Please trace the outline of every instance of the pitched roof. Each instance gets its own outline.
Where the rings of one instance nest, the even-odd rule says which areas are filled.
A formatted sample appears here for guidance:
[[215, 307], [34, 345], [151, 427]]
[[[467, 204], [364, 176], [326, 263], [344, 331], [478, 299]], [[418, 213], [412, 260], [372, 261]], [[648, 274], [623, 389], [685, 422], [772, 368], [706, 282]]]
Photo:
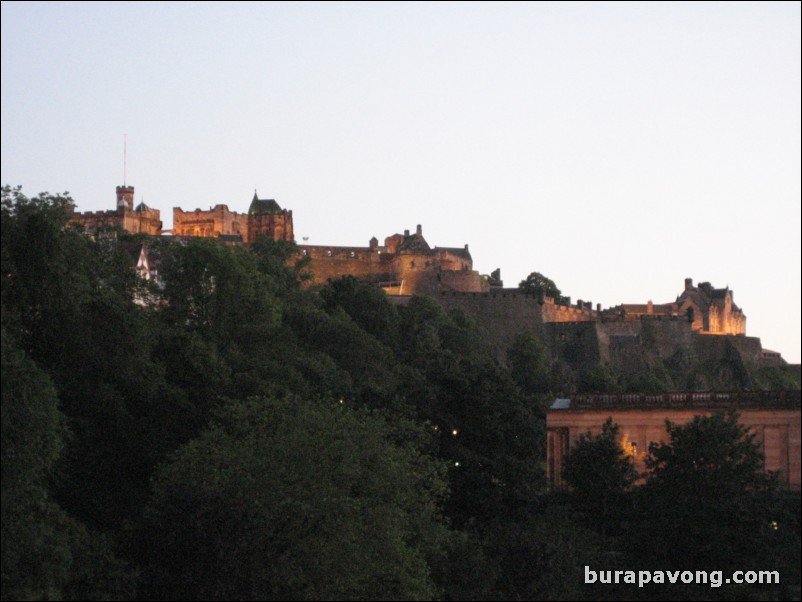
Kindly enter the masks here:
[[403, 251], [412, 252], [419, 252], [423, 251], [426, 252], [431, 251], [431, 249], [425, 240], [422, 235], [416, 233], [406, 237], [398, 248], [399, 252]]
[[462, 258], [468, 260], [472, 260], [469, 250], [465, 248], [459, 248], [443, 247], [435, 246], [434, 251], [439, 252], [446, 252]]
[[249, 215], [273, 214], [282, 212], [282, 209], [274, 199], [259, 199], [255, 190], [255, 192], [251, 204], [248, 211]]

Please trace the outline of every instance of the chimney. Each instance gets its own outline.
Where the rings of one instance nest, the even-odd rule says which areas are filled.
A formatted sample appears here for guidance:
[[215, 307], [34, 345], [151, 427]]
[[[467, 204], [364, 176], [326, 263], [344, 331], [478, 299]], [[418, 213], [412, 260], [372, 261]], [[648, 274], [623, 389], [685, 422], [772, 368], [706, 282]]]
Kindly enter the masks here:
[[693, 286], [693, 282], [692, 278], [686, 278], [685, 281], [685, 290], [688, 291], [692, 290]]
[[404, 231], [404, 237], [409, 237], [409, 232], [411, 232], [407, 229], [405, 230]]
[[416, 228], [416, 233], [418, 236], [422, 236], [422, 227], [419, 223]]

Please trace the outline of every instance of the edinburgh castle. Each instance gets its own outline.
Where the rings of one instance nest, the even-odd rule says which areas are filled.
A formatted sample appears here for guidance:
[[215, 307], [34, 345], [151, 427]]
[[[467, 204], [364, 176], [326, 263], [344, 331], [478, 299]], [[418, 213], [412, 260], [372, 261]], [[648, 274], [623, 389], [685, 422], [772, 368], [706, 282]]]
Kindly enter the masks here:
[[[517, 334], [525, 330], [538, 337], [545, 345], [555, 363], [575, 372], [605, 365], [625, 374], [642, 372], [660, 364], [684, 379], [683, 388], [705, 389], [715, 385], [696, 368], [712, 361], [722, 364], [725, 379], [750, 387], [750, 373], [763, 367], [787, 365], [778, 352], [763, 349], [759, 338], [746, 336], [746, 315], [735, 303], [733, 291], [704, 282], [695, 285], [689, 277], [673, 302], [626, 304], [606, 308], [581, 300], [560, 299], [526, 293], [516, 288], [504, 288], [499, 269], [491, 275], [480, 275], [474, 268], [468, 245], [461, 247], [430, 246], [419, 224], [414, 232], [407, 230], [387, 236], [381, 245], [375, 236], [364, 246], [353, 247], [298, 245], [299, 255], [308, 258], [309, 285], [322, 286], [329, 280], [349, 275], [384, 290], [396, 303], [404, 304], [412, 295], [421, 294], [434, 298], [443, 306], [462, 309], [473, 318], [501, 359]], [[173, 231], [163, 231], [159, 211], [141, 203], [134, 208], [134, 187], [117, 187], [117, 210], [101, 212], [73, 213], [71, 220], [88, 231], [114, 226], [135, 234], [215, 238], [230, 244], [249, 245], [262, 235], [278, 241], [294, 241], [293, 212], [282, 208], [274, 199], [260, 199], [255, 192], [247, 213], [236, 213], [221, 203], [208, 210], [173, 208]]]

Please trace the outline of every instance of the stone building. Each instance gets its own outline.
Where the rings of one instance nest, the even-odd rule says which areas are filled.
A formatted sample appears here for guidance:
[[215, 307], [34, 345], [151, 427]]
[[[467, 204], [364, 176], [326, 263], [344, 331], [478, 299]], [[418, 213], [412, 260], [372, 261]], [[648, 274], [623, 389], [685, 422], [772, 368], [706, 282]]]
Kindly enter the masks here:
[[134, 234], [141, 233], [156, 236], [162, 234], [162, 223], [159, 210], [150, 208], [142, 202], [134, 208], [134, 186], [116, 186], [116, 210], [89, 212], [75, 212], [74, 208], [69, 220], [72, 223], [79, 224], [86, 232], [95, 232], [102, 229], [117, 227]]
[[[746, 336], [746, 316], [735, 303], [730, 287], [719, 289], [704, 281], [697, 286], [688, 278], [681, 293], [670, 303], [624, 304], [605, 309], [588, 301], [564, 302], [503, 287], [499, 270], [486, 277], [475, 271], [468, 247], [430, 247], [419, 224], [414, 232], [406, 231], [386, 237], [382, 246], [374, 236], [365, 247], [300, 245], [299, 253], [309, 258], [310, 286], [323, 286], [328, 280], [350, 275], [381, 288], [401, 305], [413, 294], [434, 296], [443, 306], [462, 308], [475, 319], [501, 361], [518, 332], [527, 330], [542, 339], [553, 360], [578, 373], [599, 365], [608, 366], [625, 376], [665, 362], [676, 372], [691, 373], [707, 359], [725, 363], [728, 381], [750, 387], [750, 372], [766, 366], [786, 366], [780, 354], [762, 348], [759, 339]], [[213, 237], [228, 244], [251, 244], [264, 235], [276, 240], [294, 241], [293, 215], [272, 199], [260, 199], [255, 191], [247, 213], [232, 212], [224, 203], [205, 210], [184, 211], [178, 207], [173, 208], [173, 235], [181, 237]], [[162, 234], [159, 212], [143, 204], [133, 207], [134, 187], [122, 186], [117, 187], [117, 210], [101, 212], [74, 213], [71, 220], [89, 230], [115, 225], [131, 233]], [[703, 379], [683, 385], [692, 388], [709, 388], [716, 385]]]
[[467, 245], [461, 248], [430, 246], [423, 236], [422, 228], [419, 224], [414, 234], [407, 230], [402, 234], [395, 234], [384, 239], [384, 245], [379, 245], [375, 236], [370, 240], [367, 247], [343, 247], [302, 245], [299, 251], [310, 260], [311, 285], [324, 285], [328, 280], [346, 276], [352, 276], [380, 287], [388, 294], [394, 296], [407, 296], [417, 294], [436, 295], [441, 292], [454, 291], [469, 293], [489, 292], [489, 284], [473, 268], [472, 259]]
[[687, 316], [693, 325], [692, 330], [700, 334], [738, 335], [746, 333], [746, 318], [741, 309], [734, 303], [733, 293], [728, 287], [721, 289], [714, 288], [709, 282], [702, 282], [695, 288], [692, 278], [687, 278], [682, 292], [673, 303], [653, 304], [651, 300], [644, 304], [623, 304], [606, 310], [605, 315], [609, 318], [619, 317], [625, 320], [638, 320], [643, 317], [668, 317]]
[[266, 236], [275, 240], [294, 241], [294, 234], [292, 212], [281, 208], [274, 199], [259, 199], [255, 191], [247, 214], [248, 224], [248, 236], [246, 242], [254, 242], [261, 236]]
[[230, 211], [227, 205], [219, 204], [207, 211], [199, 209], [185, 212], [179, 207], [173, 207], [173, 235], [177, 236], [222, 238], [228, 241], [235, 241], [247, 244], [255, 241], [261, 236], [267, 236], [276, 240], [294, 241], [292, 212], [281, 208], [274, 199], [259, 199], [255, 191], [249, 210], [245, 214]]
[[668, 442], [665, 420], [681, 425], [687, 423], [696, 415], [709, 415], [716, 411], [735, 408], [740, 416], [740, 422], [751, 430], [763, 453], [765, 471], [778, 471], [782, 480], [791, 491], [800, 491], [800, 391], [743, 391], [745, 392], [578, 395], [555, 401], [547, 412], [547, 473], [551, 488], [560, 489], [565, 486], [562, 477], [564, 462], [581, 434], [599, 435], [608, 416], [620, 427], [620, 442], [624, 451], [632, 455], [640, 472], [650, 443]]

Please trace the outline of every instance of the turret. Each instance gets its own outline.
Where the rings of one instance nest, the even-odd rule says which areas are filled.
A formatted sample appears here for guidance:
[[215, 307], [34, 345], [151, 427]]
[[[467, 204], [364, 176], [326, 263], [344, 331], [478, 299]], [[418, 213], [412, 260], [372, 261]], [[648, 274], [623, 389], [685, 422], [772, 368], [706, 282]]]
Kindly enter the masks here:
[[134, 203], [134, 187], [132, 186], [122, 185], [124, 186], [117, 186], [116, 188], [117, 206], [118, 210], [126, 208], [132, 211]]

